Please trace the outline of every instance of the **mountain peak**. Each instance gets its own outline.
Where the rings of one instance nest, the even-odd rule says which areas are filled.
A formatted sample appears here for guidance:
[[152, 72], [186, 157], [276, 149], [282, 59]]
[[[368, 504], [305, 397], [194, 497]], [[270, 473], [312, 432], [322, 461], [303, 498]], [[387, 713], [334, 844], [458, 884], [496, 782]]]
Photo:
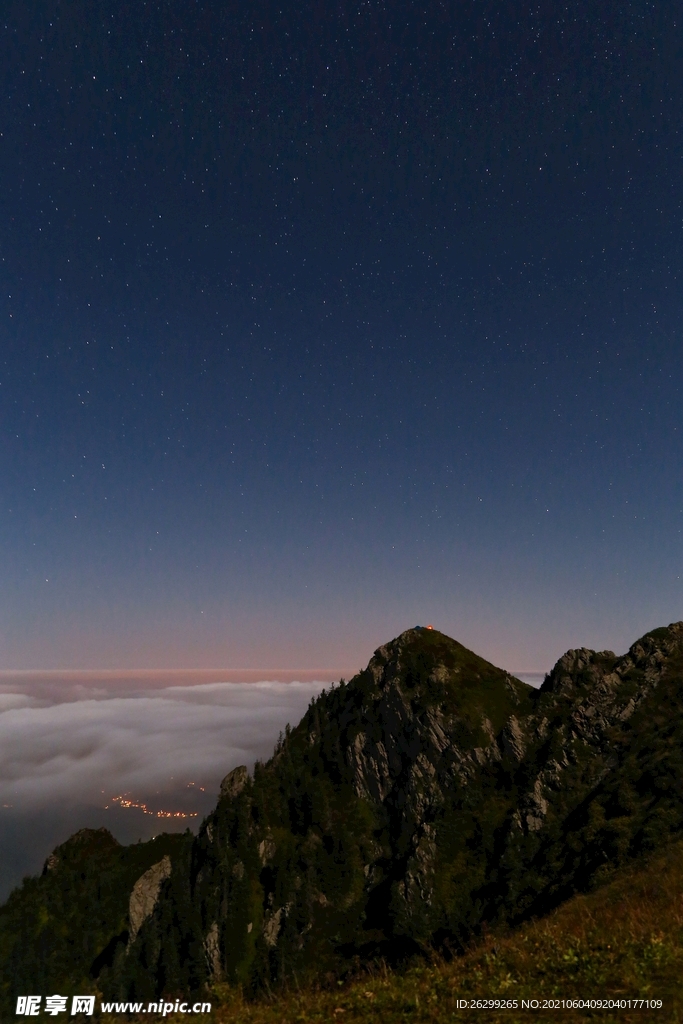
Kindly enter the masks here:
[[456, 640], [433, 628], [413, 627], [375, 650], [366, 670], [350, 682], [350, 686], [365, 686], [369, 678], [380, 693], [391, 687], [397, 688], [403, 699], [407, 699], [417, 716], [428, 708], [438, 709], [438, 713], [448, 718], [454, 715], [474, 721], [486, 718], [499, 729], [518, 705], [529, 698], [531, 688], [473, 652]]

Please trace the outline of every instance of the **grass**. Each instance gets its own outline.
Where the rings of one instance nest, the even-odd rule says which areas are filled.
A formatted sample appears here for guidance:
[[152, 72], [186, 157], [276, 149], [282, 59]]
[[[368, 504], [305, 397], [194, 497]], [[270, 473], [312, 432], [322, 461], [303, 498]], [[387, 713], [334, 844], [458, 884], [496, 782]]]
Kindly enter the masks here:
[[[461, 958], [418, 965], [398, 974], [379, 964], [351, 982], [313, 989], [289, 990], [265, 1000], [249, 1003], [238, 991], [219, 986], [212, 992], [213, 1011], [210, 1018], [216, 1024], [291, 1024], [320, 1022], [396, 1024], [400, 1022], [468, 1022], [575, 1021], [631, 1022], [648, 1019], [670, 1022], [683, 1021], [683, 842], [677, 842], [639, 866], [621, 870], [610, 883], [592, 893], [574, 897], [550, 915], [506, 935], [489, 934]], [[543, 999], [662, 999], [662, 1009], [543, 1009]], [[463, 1008], [458, 1000], [497, 999], [518, 1000], [518, 1009], [492, 1010]], [[523, 1000], [540, 1000], [539, 1009], [520, 1009]], [[170, 1016], [165, 1021], [188, 1021], [188, 1015]], [[146, 1013], [141, 1019], [154, 1020]]]

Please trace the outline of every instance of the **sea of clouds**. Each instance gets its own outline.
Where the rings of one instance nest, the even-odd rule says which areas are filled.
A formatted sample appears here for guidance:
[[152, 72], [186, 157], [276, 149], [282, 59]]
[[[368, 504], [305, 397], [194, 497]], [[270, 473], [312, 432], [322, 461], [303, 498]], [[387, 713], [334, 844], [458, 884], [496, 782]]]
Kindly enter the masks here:
[[[285, 724], [297, 724], [312, 698], [332, 684], [328, 680], [288, 681], [213, 682], [166, 686], [163, 679], [111, 680], [80, 675], [74, 678], [8, 679], [0, 676], [0, 902], [25, 875], [38, 873], [51, 850], [79, 828], [108, 827], [120, 842], [129, 843], [167, 831], [195, 829], [215, 805], [221, 779], [235, 766], [268, 759]], [[520, 678], [538, 687], [543, 673], [520, 673]]]
[[[231, 768], [270, 757], [280, 732], [300, 719], [312, 698], [331, 683], [317, 681], [295, 682], [262, 681], [145, 688], [127, 693], [101, 685], [39, 686], [28, 684], [0, 694], [0, 900], [27, 874], [39, 872], [48, 853], [78, 828], [106, 826], [122, 843], [145, 839], [165, 830], [194, 829], [215, 804], [220, 781]], [[157, 817], [157, 810], [187, 817]], [[147, 807], [121, 807], [121, 799]]]

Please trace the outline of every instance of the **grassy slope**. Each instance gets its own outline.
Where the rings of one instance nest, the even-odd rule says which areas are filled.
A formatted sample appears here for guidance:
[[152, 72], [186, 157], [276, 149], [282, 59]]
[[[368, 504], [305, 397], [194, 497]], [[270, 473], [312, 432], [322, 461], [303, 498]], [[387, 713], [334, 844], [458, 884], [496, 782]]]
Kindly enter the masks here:
[[[369, 1022], [467, 1022], [503, 1021], [509, 1024], [532, 1020], [627, 1022], [644, 1020], [683, 1021], [683, 843], [677, 842], [639, 866], [621, 870], [611, 883], [590, 894], [573, 898], [545, 919], [530, 923], [506, 937], [490, 935], [465, 956], [450, 963], [416, 967], [401, 975], [382, 970], [332, 990], [290, 992], [268, 1002], [248, 1003], [228, 988], [215, 993], [212, 1020], [219, 1024], [284, 1024], [310, 1021]], [[661, 1010], [494, 1011], [458, 1009], [455, 1000], [465, 998], [543, 999], [548, 998], [660, 998], [664, 1004]], [[170, 1016], [165, 1020], [187, 1019]]]

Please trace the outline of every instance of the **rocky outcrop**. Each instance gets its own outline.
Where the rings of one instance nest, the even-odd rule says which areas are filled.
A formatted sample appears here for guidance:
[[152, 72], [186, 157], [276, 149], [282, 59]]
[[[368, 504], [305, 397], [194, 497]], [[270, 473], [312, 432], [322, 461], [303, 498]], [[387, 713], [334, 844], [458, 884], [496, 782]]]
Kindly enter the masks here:
[[133, 943], [143, 923], [153, 912], [157, 902], [162, 882], [171, 875], [171, 861], [167, 854], [163, 859], [149, 868], [136, 882], [131, 893], [129, 903], [129, 944]]
[[220, 798], [233, 799], [243, 790], [247, 783], [249, 778], [248, 770], [246, 766], [238, 766], [225, 776], [220, 785]]
[[204, 949], [209, 976], [214, 981], [219, 981], [222, 976], [220, 945], [218, 922], [213, 921], [204, 939]]
[[502, 733], [502, 743], [504, 751], [510, 756], [520, 763], [523, 759], [527, 743], [524, 731], [520, 725], [516, 717], [512, 714]]

